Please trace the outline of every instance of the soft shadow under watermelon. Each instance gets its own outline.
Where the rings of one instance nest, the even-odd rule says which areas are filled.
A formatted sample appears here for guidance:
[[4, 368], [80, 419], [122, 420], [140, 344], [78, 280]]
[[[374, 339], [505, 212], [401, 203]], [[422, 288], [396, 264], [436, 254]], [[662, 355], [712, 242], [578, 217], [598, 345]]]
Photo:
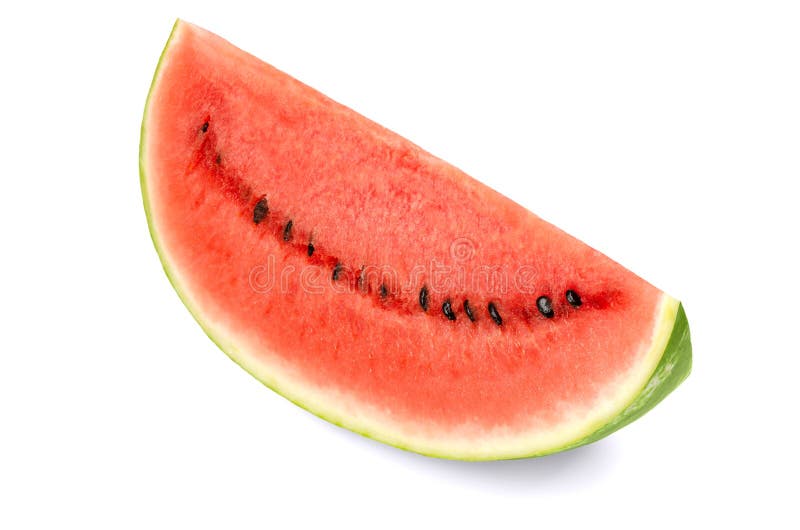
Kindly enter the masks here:
[[421, 475], [455, 483], [479, 490], [490, 492], [513, 491], [517, 494], [553, 493], [560, 490], [573, 492], [578, 484], [584, 487], [602, 481], [615, 470], [621, 459], [621, 448], [614, 437], [542, 458], [484, 461], [466, 461], [432, 458], [383, 444], [375, 444], [372, 440], [347, 430], [331, 425], [331, 429], [336, 431], [353, 443], [363, 444], [365, 451], [374, 453], [378, 458], [394, 460], [404, 467], [410, 468]]

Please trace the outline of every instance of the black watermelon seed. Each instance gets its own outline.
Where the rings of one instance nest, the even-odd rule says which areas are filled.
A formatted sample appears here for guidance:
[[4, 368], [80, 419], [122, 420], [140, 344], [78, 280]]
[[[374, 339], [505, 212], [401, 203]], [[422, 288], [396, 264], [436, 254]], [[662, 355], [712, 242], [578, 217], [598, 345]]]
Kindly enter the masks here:
[[342, 269], [342, 264], [337, 262], [333, 269], [332, 276], [332, 280], [336, 281], [338, 279]]
[[388, 290], [385, 284], [381, 284], [379, 291], [380, 297], [384, 299], [387, 298], [388, 294]]
[[208, 121], [204, 122], [201, 128], [201, 130], [203, 133], [207, 132], [209, 125]]
[[537, 299], [536, 305], [538, 309], [541, 314], [548, 318], [553, 318], [554, 314], [551, 299], [546, 296], [542, 296]]
[[420, 291], [419, 296], [419, 303], [423, 310], [427, 312], [428, 308], [428, 290], [426, 286], [423, 286]]
[[566, 299], [568, 303], [574, 307], [579, 307], [582, 305], [582, 301], [579, 295], [573, 290], [566, 290]]
[[310, 258], [313, 254], [315, 250], [313, 243], [309, 242], [308, 245], [307, 253]]
[[452, 309], [451, 303], [450, 300], [446, 300], [443, 304], [442, 306], [442, 310], [444, 314], [448, 319], [452, 321], [456, 320], [456, 316]]
[[493, 302], [489, 302], [488, 307], [488, 311], [491, 317], [498, 326], [502, 325], [503, 321], [496, 307]]
[[464, 300], [463, 306], [464, 310], [470, 321], [475, 322], [475, 318], [468, 300]]
[[293, 222], [294, 221], [290, 220], [286, 223], [283, 233], [283, 240], [286, 242], [290, 241], [292, 237], [292, 232]]
[[222, 155], [218, 153], [216, 157], [216, 164], [219, 165], [220, 165], [222, 160], [221, 156]]
[[258, 225], [266, 216], [269, 212], [268, 203], [266, 197], [262, 197], [255, 206], [253, 213], [253, 222]]

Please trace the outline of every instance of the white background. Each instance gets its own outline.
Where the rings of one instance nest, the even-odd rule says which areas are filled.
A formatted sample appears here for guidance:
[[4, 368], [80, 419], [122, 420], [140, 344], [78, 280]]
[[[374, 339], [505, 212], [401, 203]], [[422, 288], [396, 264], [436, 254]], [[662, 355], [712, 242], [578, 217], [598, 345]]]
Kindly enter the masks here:
[[[740, 524], [765, 528], [797, 528], [798, 462], [798, 270], [798, 179], [800, 175], [800, 14], [794, 2], [545, 2], [514, 5], [489, 2], [432, 7], [426, 3], [191, 2], [36, 5], [5, 7], [0, 17], [2, 186], [0, 195], [2, 348], [0, 362], [0, 528], [281, 528], [309, 523], [310, 527], [655, 528]], [[236, 366], [206, 338], [169, 286], [150, 241], [141, 202], [137, 162], [140, 119], [151, 76], [175, 18], [179, 16], [206, 27], [453, 163], [591, 244], [684, 301], [693, 330], [694, 371], [684, 385], [644, 418], [597, 444], [543, 459], [476, 464], [435, 460], [396, 450], [327, 424], [280, 398]]]

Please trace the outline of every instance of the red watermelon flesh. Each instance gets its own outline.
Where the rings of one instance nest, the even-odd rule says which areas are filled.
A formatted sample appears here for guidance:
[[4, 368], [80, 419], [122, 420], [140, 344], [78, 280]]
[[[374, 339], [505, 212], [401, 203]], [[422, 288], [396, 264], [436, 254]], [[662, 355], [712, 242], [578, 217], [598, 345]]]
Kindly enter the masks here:
[[320, 416], [368, 436], [421, 453], [460, 459], [494, 459], [540, 455], [594, 441], [648, 411], [690, 373], [691, 351], [685, 314], [677, 301], [608, 258], [447, 163], [201, 28], [178, 20], [160, 60], [148, 99], [142, 128], [140, 162], [142, 189], [151, 234], [165, 269], [178, 294], [210, 337], [232, 358], [269, 387]]

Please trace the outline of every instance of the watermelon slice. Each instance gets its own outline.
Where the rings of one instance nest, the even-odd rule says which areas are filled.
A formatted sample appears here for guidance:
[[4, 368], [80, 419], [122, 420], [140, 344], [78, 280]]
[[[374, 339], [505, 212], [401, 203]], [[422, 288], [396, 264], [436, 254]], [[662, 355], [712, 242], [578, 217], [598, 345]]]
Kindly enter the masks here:
[[543, 455], [598, 440], [645, 413], [684, 380], [692, 367], [688, 320], [679, 302], [599, 253], [447, 163], [201, 28], [177, 21], [155, 72], [143, 119], [140, 150], [141, 187], [151, 235], [167, 275], [186, 306], [213, 341], [234, 360], [270, 388], [325, 419], [381, 441], [427, 455], [468, 460], [502, 459]]

